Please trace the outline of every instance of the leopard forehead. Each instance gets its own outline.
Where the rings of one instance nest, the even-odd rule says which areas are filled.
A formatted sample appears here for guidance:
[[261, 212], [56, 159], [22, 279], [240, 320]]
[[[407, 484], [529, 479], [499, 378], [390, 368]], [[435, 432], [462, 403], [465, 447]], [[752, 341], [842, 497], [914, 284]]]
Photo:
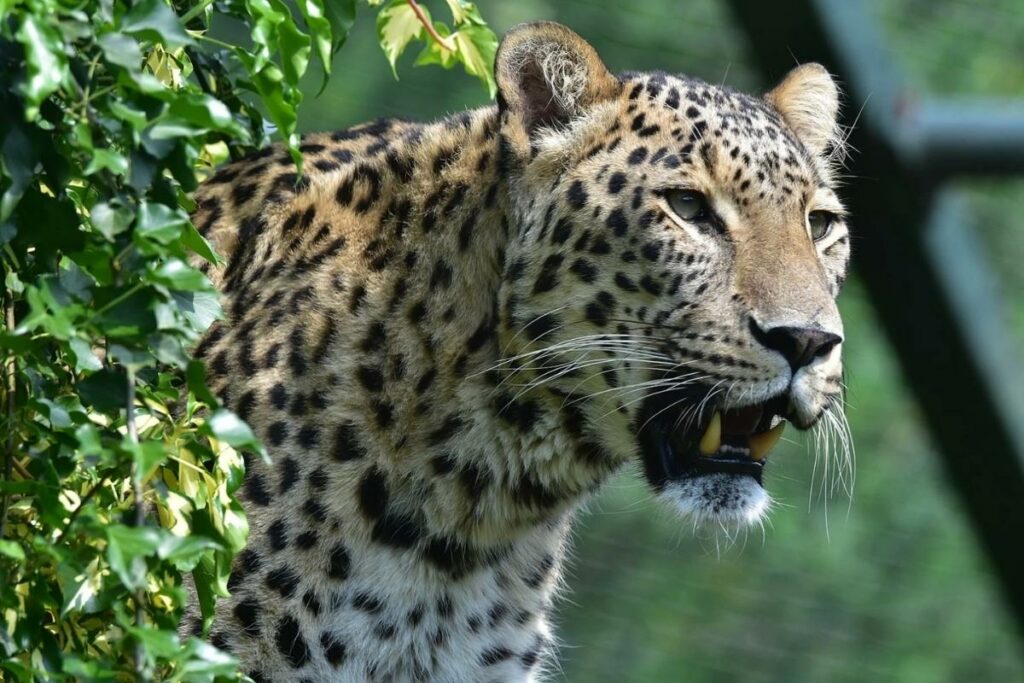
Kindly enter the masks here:
[[832, 191], [837, 164], [843, 157], [842, 139], [834, 139], [824, 154], [812, 154], [769, 102], [729, 88], [678, 75], [633, 72], [620, 75], [621, 95], [565, 129], [551, 131], [537, 142], [541, 163], [547, 157], [549, 163], [535, 164], [541, 172], [548, 171], [547, 181], [564, 179], [574, 167], [592, 173], [596, 164], [600, 177], [639, 171], [648, 175], [643, 178], [651, 187], [688, 183], [728, 196], [745, 207], [757, 202], [776, 206], [799, 205], [817, 190]]

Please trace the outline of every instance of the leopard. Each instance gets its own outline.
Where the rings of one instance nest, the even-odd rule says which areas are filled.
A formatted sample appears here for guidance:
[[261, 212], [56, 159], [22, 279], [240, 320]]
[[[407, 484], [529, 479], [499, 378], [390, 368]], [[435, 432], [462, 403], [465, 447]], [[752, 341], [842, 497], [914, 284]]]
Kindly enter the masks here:
[[[846, 213], [838, 195], [843, 149], [839, 87], [823, 66], [799, 64], [772, 89], [759, 97], [666, 71], [611, 73], [592, 46], [564, 25], [540, 22], [515, 26], [504, 35], [494, 59], [497, 103], [425, 123], [390, 118], [300, 138], [301, 170], [280, 143], [223, 166], [196, 189], [193, 222], [223, 259], [202, 269], [221, 294], [224, 313], [194, 348], [218, 399], [253, 428], [269, 457], [247, 454], [239, 494], [251, 529], [206, 631], [209, 642], [234, 656], [252, 681], [533, 681], [547, 678], [558, 659], [553, 622], [575, 517], [610, 478], [631, 468], [680, 519], [738, 528], [761, 521], [772, 505], [761, 475], [786, 424], [805, 430], [842, 410], [842, 322], [836, 302], [851, 255]], [[205, 632], [195, 604], [181, 625], [185, 633]]]

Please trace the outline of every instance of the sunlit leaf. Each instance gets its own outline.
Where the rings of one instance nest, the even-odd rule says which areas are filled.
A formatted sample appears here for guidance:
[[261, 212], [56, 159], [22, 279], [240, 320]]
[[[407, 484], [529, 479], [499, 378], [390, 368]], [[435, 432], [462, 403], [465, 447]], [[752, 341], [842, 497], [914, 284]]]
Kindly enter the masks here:
[[29, 14], [24, 14], [17, 35], [25, 50], [28, 78], [21, 88], [26, 100], [25, 118], [31, 121], [38, 116], [40, 104], [51, 94], [59, 89], [67, 77], [68, 66], [61, 39], [57, 31], [42, 18]]
[[[397, 61], [408, 45], [414, 40], [423, 39], [424, 28], [411, 6], [403, 0], [393, 0], [377, 15], [377, 30], [379, 43], [382, 48], [396, 78], [397, 78]], [[429, 22], [429, 13], [426, 8], [421, 6], [422, 11]]]
[[481, 80], [492, 98], [496, 95], [497, 88], [493, 73], [493, 66], [498, 43], [495, 33], [485, 26], [470, 25], [461, 28], [452, 35], [451, 39], [455, 42], [459, 58], [468, 74], [475, 76]]

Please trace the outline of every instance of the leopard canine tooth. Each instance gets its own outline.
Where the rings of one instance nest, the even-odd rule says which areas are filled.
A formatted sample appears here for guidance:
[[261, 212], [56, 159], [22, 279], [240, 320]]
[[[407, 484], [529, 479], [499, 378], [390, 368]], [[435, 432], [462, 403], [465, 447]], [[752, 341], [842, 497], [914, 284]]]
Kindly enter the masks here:
[[702, 454], [706, 456], [710, 456], [717, 452], [721, 445], [721, 417], [720, 412], [716, 411], [699, 443], [699, 449]]
[[748, 441], [751, 458], [756, 461], [762, 461], [779, 441], [785, 428], [786, 421], [780, 421], [777, 425], [768, 431], [763, 433], [750, 436]]

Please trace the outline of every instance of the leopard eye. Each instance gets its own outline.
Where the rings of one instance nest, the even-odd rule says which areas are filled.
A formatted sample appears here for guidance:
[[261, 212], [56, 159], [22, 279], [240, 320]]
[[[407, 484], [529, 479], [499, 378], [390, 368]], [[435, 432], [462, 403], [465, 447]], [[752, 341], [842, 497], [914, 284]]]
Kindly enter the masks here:
[[810, 212], [808, 216], [808, 223], [811, 236], [814, 241], [819, 241], [829, 234], [837, 217], [832, 212], [821, 210]]
[[690, 190], [671, 190], [666, 193], [666, 199], [673, 212], [682, 220], [696, 223], [709, 222], [713, 216], [705, 196], [699, 192]]

